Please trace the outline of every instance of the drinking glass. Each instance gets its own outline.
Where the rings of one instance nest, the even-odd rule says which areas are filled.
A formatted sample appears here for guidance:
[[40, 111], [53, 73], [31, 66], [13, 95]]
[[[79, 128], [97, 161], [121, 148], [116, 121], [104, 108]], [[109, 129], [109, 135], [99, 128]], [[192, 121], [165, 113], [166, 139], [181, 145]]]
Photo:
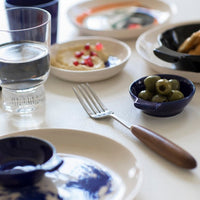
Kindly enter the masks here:
[[4, 109], [8, 112], [21, 115], [34, 112], [44, 107], [45, 103], [45, 95], [44, 84], [48, 77], [50, 61], [49, 55], [49, 51], [51, 36], [51, 16], [47, 11], [39, 8], [31, 7], [17, 7], [15, 8], [6, 9], [0, 12], [0, 84], [2, 88], [2, 104]]
[[51, 44], [52, 44], [56, 43], [57, 39], [57, 35], [58, 19], [58, 14], [59, 0], [5, 0], [5, 6], [6, 8], [21, 7], [36, 7], [44, 9], [48, 11], [51, 15]]

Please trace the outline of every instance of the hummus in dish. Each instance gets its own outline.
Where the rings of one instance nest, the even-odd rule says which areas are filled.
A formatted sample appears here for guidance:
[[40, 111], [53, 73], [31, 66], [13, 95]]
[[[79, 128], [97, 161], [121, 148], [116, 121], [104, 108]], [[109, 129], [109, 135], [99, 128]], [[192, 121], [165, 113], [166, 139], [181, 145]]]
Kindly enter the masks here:
[[51, 65], [55, 67], [64, 69], [69, 70], [79, 71], [94, 70], [101, 69], [106, 67], [106, 63], [108, 60], [108, 56], [105, 52], [105, 50], [103, 44], [101, 43], [91, 44], [87, 43], [83, 45], [79, 44], [72, 46], [62, 45], [58, 47], [60, 48], [56, 48], [56, 44], [52, 49], [51, 54]]

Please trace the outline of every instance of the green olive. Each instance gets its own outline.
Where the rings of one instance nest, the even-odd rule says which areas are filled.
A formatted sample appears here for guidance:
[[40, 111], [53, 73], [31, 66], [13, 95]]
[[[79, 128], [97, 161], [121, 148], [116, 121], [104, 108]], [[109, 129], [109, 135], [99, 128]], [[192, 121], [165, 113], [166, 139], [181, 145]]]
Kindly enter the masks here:
[[168, 101], [167, 97], [159, 94], [157, 94], [153, 96], [151, 100], [153, 102], [160, 102], [158, 103], [167, 102]]
[[151, 100], [153, 95], [152, 94], [150, 91], [146, 90], [142, 90], [138, 95], [138, 97], [144, 100], [149, 100], [150, 101]]
[[156, 89], [158, 93], [159, 94], [163, 95], [167, 95], [171, 92], [172, 88], [172, 87], [168, 80], [166, 79], [161, 79], [157, 81], [155, 85], [156, 85]]
[[184, 95], [181, 91], [177, 90], [173, 90], [170, 92], [170, 96], [168, 98], [169, 101], [173, 101], [182, 99], [183, 97], [184, 99]]
[[180, 90], [180, 82], [176, 79], [170, 79], [169, 81], [172, 87], [172, 90]]
[[151, 92], [155, 92], [155, 86], [156, 80], [157, 82], [160, 78], [161, 80], [160, 76], [154, 75], [150, 76], [148, 76], [144, 79], [144, 83], [146, 90], [149, 90]]

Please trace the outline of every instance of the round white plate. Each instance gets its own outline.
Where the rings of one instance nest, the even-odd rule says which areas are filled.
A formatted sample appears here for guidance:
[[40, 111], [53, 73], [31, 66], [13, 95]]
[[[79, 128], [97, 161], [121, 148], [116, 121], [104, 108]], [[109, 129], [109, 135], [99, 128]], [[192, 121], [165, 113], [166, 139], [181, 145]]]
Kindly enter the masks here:
[[117, 57], [119, 59], [119, 63], [117, 65], [108, 67], [102, 69], [86, 71], [80, 71], [70, 70], [58, 68], [54, 66], [51, 66], [51, 73], [58, 78], [69, 81], [76, 82], [91, 82], [103, 80], [107, 79], [114, 76], [120, 72], [125, 66], [131, 55], [131, 50], [129, 46], [125, 43], [121, 41], [115, 39], [104, 37], [86, 36], [84, 37], [79, 37], [73, 40], [68, 41], [64, 43], [58, 44], [56, 44], [51, 47], [53, 51], [55, 51], [59, 50], [59, 47], [63, 45], [71, 47], [78, 44], [79, 45], [84, 45], [87, 43], [95, 44], [98, 42], [102, 43], [104, 47], [107, 54], [111, 56]]
[[174, 74], [186, 77], [192, 81], [197, 83], [200, 82], [200, 73], [180, 70], [176, 70], [174, 64], [163, 61], [154, 55], [153, 50], [154, 49], [158, 47], [159, 47], [158, 36], [163, 32], [168, 29], [185, 24], [200, 23], [199, 21], [189, 21], [191, 22], [186, 22], [176, 23], [159, 27], [154, 28], [145, 32], [137, 39], [136, 44], [136, 49], [139, 54], [147, 61], [151, 63], [150, 67], [155, 71], [161, 73], [165, 73]]
[[[63, 182], [67, 179], [72, 179], [74, 175], [78, 177], [81, 170], [86, 171], [83, 173], [91, 175], [95, 171], [90, 167], [82, 167], [83, 165], [77, 166], [83, 161], [90, 166], [97, 166], [96, 169], [101, 169], [101, 176], [108, 174], [112, 177], [116, 175], [113, 180], [116, 190], [113, 190], [113, 194], [105, 193], [105, 189], [100, 191], [101, 197], [94, 196], [94, 191], [84, 200], [100, 200], [104, 199], [121, 200], [132, 200], [138, 192], [142, 182], [142, 172], [134, 155], [128, 148], [115, 141], [107, 137], [106, 137], [93, 133], [76, 130], [62, 129], [37, 129], [10, 134], [2, 137], [19, 136], [23, 135], [28, 136], [33, 136], [47, 140], [54, 145], [58, 153], [62, 153], [61, 156], [64, 160], [64, 164], [57, 172], [47, 173], [40, 183], [33, 186], [19, 189], [8, 189], [2, 190], [0, 187], [0, 198], [10, 197], [9, 195], [13, 194], [11, 200], [16, 200], [20, 197], [27, 197], [34, 194], [37, 200], [68, 200], [66, 199], [74, 200], [76, 199], [75, 195], [81, 195], [85, 192], [84, 188], [79, 187], [79, 191], [78, 189], [74, 191], [63, 186]], [[76, 184], [74, 179], [70, 181], [70, 185]], [[71, 195], [71, 191], [74, 198], [66, 198]], [[80, 183], [84, 183], [82, 179], [79, 179]], [[102, 196], [102, 194], [106, 194], [109, 196]], [[100, 172], [95, 172], [96, 175], [93, 178]], [[92, 189], [96, 190], [96, 186]], [[54, 191], [50, 191], [52, 187]], [[109, 183], [105, 186], [108, 187]], [[75, 162], [71, 161], [75, 160]]]
[[[157, 0], [142, 0], [138, 1], [128, 0], [124, 1], [120, 0], [100, 0], [93, 0], [80, 3], [71, 7], [68, 11], [68, 17], [71, 21], [78, 29], [82, 34], [100, 36], [114, 37], [120, 39], [126, 39], [135, 38], [143, 32], [153, 27], [158, 25], [167, 23], [170, 19], [176, 12], [176, 5], [169, 3], [168, 4], [163, 1]], [[131, 24], [131, 20], [135, 19], [135, 15], [140, 16], [144, 13], [148, 16], [152, 16], [155, 20], [151, 23], [147, 25], [141, 26], [134, 25], [136, 24]], [[141, 18], [138, 19], [141, 21]], [[133, 13], [137, 13], [136, 15]]]

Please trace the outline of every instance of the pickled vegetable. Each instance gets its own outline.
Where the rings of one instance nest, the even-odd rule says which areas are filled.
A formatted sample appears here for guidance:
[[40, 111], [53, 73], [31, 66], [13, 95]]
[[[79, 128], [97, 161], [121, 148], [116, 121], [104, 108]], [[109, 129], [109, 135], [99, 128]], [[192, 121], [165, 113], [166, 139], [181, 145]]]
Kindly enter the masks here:
[[178, 90], [172, 90], [169, 97], [168, 98], [169, 101], [173, 101], [182, 99], [183, 97], [184, 99], [184, 96], [182, 92]]
[[146, 90], [142, 90], [138, 95], [138, 97], [142, 99], [151, 101], [153, 95], [150, 91]]
[[180, 82], [176, 79], [170, 79], [169, 82], [171, 84], [172, 90], [180, 90]]
[[159, 94], [157, 94], [153, 96], [151, 100], [153, 102], [159, 102], [159, 103], [163, 102], [167, 102], [168, 101], [167, 97]]
[[159, 80], [155, 83], [156, 87], [156, 92], [157, 90], [158, 94], [164, 95], [168, 95], [171, 91], [172, 90], [172, 86], [170, 82], [166, 79], [161, 79]]
[[155, 84], [160, 78], [161, 80], [160, 76], [154, 75], [150, 76], [149, 76], [144, 79], [144, 83], [146, 90], [149, 90], [151, 92], [155, 92], [156, 91]]
[[145, 89], [139, 92], [138, 97], [144, 100], [161, 103], [164, 102], [180, 100], [180, 99], [184, 98], [184, 94], [180, 91], [180, 84], [179, 80], [175, 79], [169, 79], [161, 78], [161, 77], [157, 75], [153, 75], [145, 78], [144, 81]]

